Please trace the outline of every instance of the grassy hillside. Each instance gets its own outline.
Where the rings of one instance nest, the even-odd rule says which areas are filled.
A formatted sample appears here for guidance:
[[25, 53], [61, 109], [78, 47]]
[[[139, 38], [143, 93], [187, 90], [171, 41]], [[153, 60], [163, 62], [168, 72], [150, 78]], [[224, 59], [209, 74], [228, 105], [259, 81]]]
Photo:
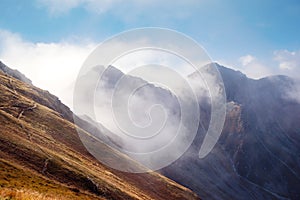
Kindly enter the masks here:
[[[0, 72], [0, 122], [1, 126], [0, 131], [0, 199], [199, 199], [196, 195], [189, 190], [178, 184], [156, 173], [134, 174], [125, 173], [113, 170], [101, 164], [86, 151], [77, 134], [76, 127], [72, 121], [72, 112], [65, 106], [54, 96], [47, 92], [18, 80]], [[107, 150], [107, 160], [112, 156], [117, 156], [122, 157], [123, 155], [114, 151], [100, 142], [94, 143]]]

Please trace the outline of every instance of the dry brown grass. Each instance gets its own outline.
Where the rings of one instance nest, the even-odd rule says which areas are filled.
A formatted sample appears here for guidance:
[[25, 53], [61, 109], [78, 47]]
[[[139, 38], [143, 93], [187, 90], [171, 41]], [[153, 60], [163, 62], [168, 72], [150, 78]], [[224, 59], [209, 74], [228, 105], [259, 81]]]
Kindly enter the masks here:
[[0, 200], [65, 200], [66, 198], [60, 195], [55, 195], [57, 196], [46, 194], [40, 193], [37, 191], [35, 191], [27, 189], [14, 189], [7, 188], [0, 190]]
[[[63, 113], [59, 110], [66, 110], [53, 96], [37, 88], [24, 84], [17, 80], [11, 81], [10, 78], [0, 73], [0, 152], [0, 200], [5, 199], [25, 199], [18, 196], [28, 194], [41, 196], [26, 199], [69, 199], [75, 200], [92, 199], [139, 199], [143, 200], [162, 199], [197, 199], [196, 195], [189, 190], [164, 177], [161, 176], [156, 173], [136, 174], [124, 173], [111, 169], [99, 163], [89, 154], [81, 143], [76, 128], [72, 121], [65, 117], [68, 111]], [[104, 155], [106, 159], [123, 156], [107, 147], [100, 142], [94, 144], [106, 150]], [[55, 106], [51, 107], [55, 101]]]

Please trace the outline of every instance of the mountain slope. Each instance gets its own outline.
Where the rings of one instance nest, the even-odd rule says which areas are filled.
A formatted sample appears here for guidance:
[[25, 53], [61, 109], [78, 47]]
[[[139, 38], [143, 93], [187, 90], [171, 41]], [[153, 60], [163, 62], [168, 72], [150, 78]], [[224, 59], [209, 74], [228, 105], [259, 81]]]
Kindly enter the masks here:
[[[300, 137], [299, 133], [300, 127], [299, 119], [300, 111], [300, 103], [290, 96], [292, 91], [296, 91], [296, 82], [287, 76], [274, 76], [256, 80], [250, 79], [240, 72], [215, 64], [223, 78], [227, 99], [227, 114], [224, 128], [218, 142], [210, 154], [205, 159], [200, 159], [198, 153], [209, 124], [211, 107], [207, 91], [202, 87], [196, 87], [196, 92], [199, 97], [200, 117], [201, 121], [199, 125], [198, 133], [193, 143], [185, 154], [169, 166], [161, 170], [161, 173], [191, 189], [204, 199], [299, 199], [300, 183]], [[148, 104], [148, 99], [152, 103], [163, 98], [163, 102], [157, 101], [160, 105], [172, 111], [179, 110], [178, 105], [171, 103], [172, 95], [168, 90], [157, 87], [144, 87], [145, 92], [139, 94], [139, 104], [133, 112], [144, 111]], [[99, 91], [109, 91], [114, 92], [120, 78], [126, 79], [126, 87], [122, 90], [124, 95], [131, 94], [130, 86], [135, 84], [137, 89], [140, 81], [148, 86], [152, 85], [138, 77], [126, 76], [120, 71], [111, 66], [107, 69], [102, 77], [103, 83]], [[212, 64], [202, 67], [201, 72], [213, 75]], [[200, 81], [201, 78], [197, 72], [187, 77], [194, 81]], [[90, 94], [83, 95], [83, 102], [88, 102], [94, 93], [94, 89]], [[88, 77], [98, 76], [99, 72], [94, 68]], [[100, 96], [102, 101], [112, 95], [106, 95], [102, 92]], [[126, 145], [122, 145], [122, 137], [117, 147], [126, 149]], [[170, 112], [169, 117], [176, 112]], [[170, 134], [175, 133], [169, 129]], [[92, 79], [86, 79], [88, 83]], [[103, 103], [103, 106], [111, 104]], [[151, 94], [149, 98], [146, 94]]]
[[[256, 80], [250, 79], [240, 72], [215, 64], [204, 66], [200, 71], [213, 76], [212, 66], [217, 66], [223, 79], [227, 98], [227, 114], [224, 128], [218, 142], [208, 156], [203, 159], [199, 159], [199, 150], [209, 124], [211, 107], [210, 99], [206, 97], [207, 91], [201, 87], [196, 87], [199, 98], [200, 118], [198, 133], [193, 143], [183, 156], [169, 166], [161, 170], [161, 173], [191, 189], [204, 199], [283, 199], [300, 199], [300, 125], [299, 121], [300, 109], [300, 102], [290, 97], [292, 92], [297, 90], [297, 83], [292, 79], [285, 76], [274, 76]], [[147, 86], [152, 85], [138, 77], [128, 76], [123, 77], [123, 73], [112, 66], [105, 71], [101, 91], [113, 91], [121, 77], [126, 79], [124, 94], [130, 93], [130, 86], [142, 81]], [[163, 103], [159, 102], [165, 108], [176, 111], [180, 109], [170, 102], [171, 93], [165, 89], [156, 87], [145, 87], [148, 91], [140, 94], [139, 106], [134, 111], [145, 110], [148, 100], [147, 94], [151, 94], [151, 101], [163, 98]], [[94, 96], [94, 90], [83, 96], [83, 102], [87, 102]], [[202, 77], [196, 77], [199, 73], [194, 73], [187, 77], [194, 81], [199, 81]], [[95, 67], [89, 76], [96, 78], [100, 74]], [[122, 137], [118, 143], [118, 147], [126, 149], [126, 146], [122, 146]], [[110, 96], [100, 93], [102, 100]], [[86, 79], [89, 83], [92, 79]], [[164, 103], [169, 103], [166, 107]], [[170, 134], [175, 133], [170, 130]]]
[[[124, 173], [110, 169], [100, 163], [89, 154], [81, 143], [76, 130], [72, 117], [72, 112], [65, 106], [54, 96], [49, 93], [17, 79], [0, 71], [0, 120], [1, 124], [0, 135], [0, 196], [11, 192], [10, 196], [19, 192], [17, 191], [35, 191], [32, 193], [37, 193], [50, 198], [73, 199], [199, 199], [196, 195], [184, 187], [156, 173], [134, 174]], [[107, 150], [107, 160], [112, 156], [118, 156], [122, 157], [123, 155], [111, 149], [102, 143], [96, 141], [95, 144]], [[84, 129], [80, 132], [86, 132], [87, 136], [89, 135]]]
[[210, 116], [207, 111], [209, 107], [202, 107], [201, 116], [203, 126], [199, 128], [197, 137], [192, 145], [185, 155], [170, 166], [162, 170], [163, 174], [190, 188], [205, 199], [299, 199], [300, 197], [300, 125], [299, 121], [300, 109], [300, 104], [288, 95], [296, 86], [294, 81], [290, 78], [283, 76], [278, 76], [268, 77], [258, 80], [249, 79], [242, 73], [217, 65], [223, 79], [227, 96], [227, 115], [225, 125], [221, 137], [212, 152], [205, 159], [199, 159], [198, 154], [199, 149], [206, 131], [207, 124]]

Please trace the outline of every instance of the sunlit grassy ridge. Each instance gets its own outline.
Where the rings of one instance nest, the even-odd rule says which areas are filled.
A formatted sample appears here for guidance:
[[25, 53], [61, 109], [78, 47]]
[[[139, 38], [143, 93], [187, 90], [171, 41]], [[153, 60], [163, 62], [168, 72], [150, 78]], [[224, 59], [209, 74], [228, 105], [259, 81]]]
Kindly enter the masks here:
[[4, 198], [11, 199], [30, 199], [30, 194], [32, 197], [32, 199], [52, 198], [55, 199], [86, 199], [87, 194], [82, 194], [78, 192], [75, 188], [69, 188], [49, 179], [47, 179], [29, 170], [24, 169], [20, 166], [10, 164], [2, 159], [0, 161], [0, 167], [1, 171], [0, 176], [0, 197], [6, 199]]
[[[65, 199], [197, 199], [196, 195], [184, 187], [156, 173], [136, 174], [123, 173], [118, 171], [113, 170], [101, 164], [88, 153], [80, 141], [76, 130], [76, 126], [72, 122], [72, 112], [66, 107], [54, 96], [49, 93], [15, 79], [0, 72], [0, 120], [1, 124], [0, 135], [0, 193], [1, 198], [9, 198], [9, 194], [12, 199], [30, 199], [30, 195], [36, 195], [42, 198]], [[123, 155], [111, 149], [99, 141], [92, 144], [103, 149], [107, 152], [104, 156], [108, 159], [112, 157], [122, 157]]]
[[44, 200], [62, 200], [63, 198], [62, 196], [58, 197], [58, 194], [56, 197], [39, 193], [38, 192], [24, 189], [19, 190], [13, 189], [3, 189], [0, 193], [0, 200], [37, 200], [35, 199]]

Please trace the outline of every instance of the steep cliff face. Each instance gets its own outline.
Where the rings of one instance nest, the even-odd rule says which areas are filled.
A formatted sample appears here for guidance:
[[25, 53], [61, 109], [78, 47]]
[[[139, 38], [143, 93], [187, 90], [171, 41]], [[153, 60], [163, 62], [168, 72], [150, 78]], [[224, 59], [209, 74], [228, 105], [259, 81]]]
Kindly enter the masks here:
[[[219, 70], [223, 78], [227, 96], [227, 115], [225, 125], [221, 137], [212, 152], [205, 159], [200, 159], [197, 155], [205, 132], [205, 128], [199, 128], [197, 137], [192, 146], [183, 157], [170, 166], [162, 170], [163, 174], [190, 188], [204, 198], [213, 199], [299, 199], [300, 193], [300, 145], [299, 141], [300, 137], [300, 125], [299, 121], [300, 109], [300, 104], [293, 99], [289, 98], [287, 94], [294, 90], [295, 83], [291, 78], [283, 76], [277, 76], [269, 77], [258, 80], [248, 79], [245, 75], [218, 65]], [[202, 111], [202, 121], [206, 125], [210, 115]]]
[[[4, 73], [0, 70], [0, 120], [1, 124], [0, 135], [0, 196], [15, 196], [20, 193], [36, 196], [50, 198], [75, 199], [199, 199], [196, 195], [188, 189], [163, 176], [156, 173], [134, 174], [123, 173], [109, 168], [101, 164], [86, 151], [79, 138], [76, 129], [78, 129], [88, 137], [89, 133], [73, 124], [73, 113], [54, 96], [47, 92], [31, 85], [29, 81], [23, 82], [24, 78], [16, 75], [7, 69]], [[105, 149], [107, 158], [114, 157], [123, 157], [123, 155], [117, 152], [100, 142], [95, 141], [94, 145], [99, 147]]]

